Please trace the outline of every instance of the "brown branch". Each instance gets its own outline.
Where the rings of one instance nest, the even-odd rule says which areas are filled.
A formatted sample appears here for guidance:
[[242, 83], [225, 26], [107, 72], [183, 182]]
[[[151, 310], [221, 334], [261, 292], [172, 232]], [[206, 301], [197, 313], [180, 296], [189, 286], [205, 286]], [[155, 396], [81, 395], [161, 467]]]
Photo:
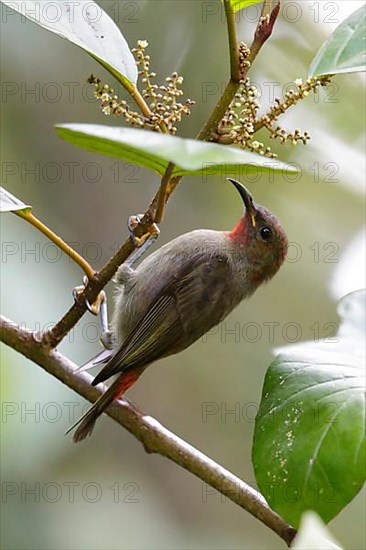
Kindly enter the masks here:
[[159, 190], [158, 198], [155, 211], [154, 210], [153, 217], [154, 223], [161, 223], [163, 217], [164, 209], [167, 200], [167, 196], [169, 185], [171, 178], [175, 165], [170, 162], [162, 179]]
[[[84, 291], [78, 295], [78, 298], [64, 316], [50, 329], [43, 334], [42, 339], [43, 344], [47, 347], [56, 347], [66, 335], [77, 323], [87, 310], [86, 300], [91, 304], [93, 304], [99, 293], [111, 279], [119, 267], [128, 257], [134, 251], [134, 246], [131, 239], [127, 239], [115, 254], [95, 276], [93, 280], [89, 282]], [[138, 228], [142, 230], [147, 227], [146, 220], [145, 224]]]
[[[110, 281], [120, 265], [131, 255], [134, 250], [134, 245], [131, 239], [127, 239], [99, 272], [95, 273], [93, 280], [89, 282], [84, 291], [78, 294], [77, 300], [60, 320], [50, 329], [42, 334], [42, 341], [45, 346], [51, 348], [56, 347], [81, 318], [87, 310], [86, 300], [91, 304], [93, 304], [99, 293], [106, 285]], [[160, 186], [145, 213], [140, 224], [135, 232], [137, 237], [144, 235], [155, 220], [156, 212], [160, 201], [166, 203], [182, 178], [182, 176], [170, 177], [171, 172], [175, 166], [170, 163], [163, 178]]]
[[[143, 445], [146, 452], [159, 454], [174, 462], [212, 487], [236, 504], [247, 511], [280, 536], [289, 546], [296, 534], [295, 529], [290, 526], [275, 512], [268, 505], [261, 494], [232, 473], [170, 431], [153, 418], [138, 410], [126, 401], [120, 400], [111, 405], [105, 413], [135, 436]], [[3, 342], [40, 366], [47, 372], [58, 379], [88, 401], [93, 402], [106, 390], [106, 386], [100, 385], [96, 388], [91, 385], [92, 376], [84, 372], [76, 372], [76, 365], [55, 350], [49, 349], [43, 345], [38, 333], [21, 328], [6, 318], [0, 317], [0, 335]]]

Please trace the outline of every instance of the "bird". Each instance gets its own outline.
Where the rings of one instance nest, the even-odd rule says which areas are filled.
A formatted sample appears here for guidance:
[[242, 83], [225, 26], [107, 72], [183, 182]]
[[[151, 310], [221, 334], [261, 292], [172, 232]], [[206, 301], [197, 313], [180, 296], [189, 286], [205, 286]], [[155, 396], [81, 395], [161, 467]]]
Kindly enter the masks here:
[[228, 178], [239, 193], [245, 207], [243, 214], [231, 231], [220, 231], [208, 229], [198, 229], [178, 236], [151, 254], [134, 269], [128, 264], [122, 264], [117, 272], [115, 306], [111, 326], [113, 346], [111, 350], [104, 350], [89, 362], [86, 368], [106, 364], [92, 382], [93, 387], [111, 378], [116, 377], [109, 387], [69, 431], [77, 427], [73, 437], [74, 442], [79, 442], [91, 434], [97, 419], [113, 401], [120, 398], [137, 380], [148, 366], [161, 359], [184, 350], [221, 322], [243, 300], [249, 298], [260, 285], [270, 280], [278, 271], [286, 257], [288, 241], [285, 231], [276, 216], [263, 206], [256, 204], [253, 197], [243, 184], [233, 178]]

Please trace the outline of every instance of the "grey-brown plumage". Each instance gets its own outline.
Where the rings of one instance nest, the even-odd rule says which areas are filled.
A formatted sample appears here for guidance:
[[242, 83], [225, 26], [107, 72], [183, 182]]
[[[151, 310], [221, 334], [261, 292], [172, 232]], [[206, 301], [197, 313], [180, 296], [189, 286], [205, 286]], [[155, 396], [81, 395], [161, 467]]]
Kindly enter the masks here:
[[145, 259], [136, 270], [124, 265], [119, 270], [116, 278], [117, 282], [116, 305], [111, 328], [115, 341], [115, 348], [109, 355], [104, 350], [92, 363], [108, 362], [93, 381], [93, 386], [117, 374], [118, 378], [85, 415], [74, 436], [75, 442], [84, 439], [92, 430], [96, 419], [110, 403], [132, 385], [147, 366], [157, 360], [185, 349], [225, 318], [244, 298], [248, 298], [262, 282], [271, 278], [283, 263], [287, 249], [287, 237], [275, 216], [266, 209], [256, 205], [247, 190], [238, 182], [231, 180], [240, 193], [246, 206], [245, 214], [231, 232], [208, 230], [196, 230], [178, 237], [165, 245]]

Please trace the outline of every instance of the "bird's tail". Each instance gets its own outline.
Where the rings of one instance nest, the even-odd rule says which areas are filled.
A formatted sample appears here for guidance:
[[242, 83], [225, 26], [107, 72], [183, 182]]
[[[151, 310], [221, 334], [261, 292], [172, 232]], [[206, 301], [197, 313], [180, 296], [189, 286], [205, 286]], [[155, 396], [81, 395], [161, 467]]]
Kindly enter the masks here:
[[85, 414], [65, 433], [68, 433], [77, 426], [78, 426], [73, 437], [73, 442], [78, 442], [84, 440], [87, 436], [91, 434], [97, 419], [112, 402], [122, 396], [128, 388], [132, 386], [143, 372], [144, 368], [143, 366], [142, 368], [134, 369], [121, 374], [113, 383], [106, 392], [102, 394], [99, 398]]

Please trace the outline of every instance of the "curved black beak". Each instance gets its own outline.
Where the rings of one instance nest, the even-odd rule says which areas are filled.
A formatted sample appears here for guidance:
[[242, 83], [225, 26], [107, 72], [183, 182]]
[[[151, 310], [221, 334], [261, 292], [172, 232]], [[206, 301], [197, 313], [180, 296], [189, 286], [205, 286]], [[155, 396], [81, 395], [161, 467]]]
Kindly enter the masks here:
[[253, 197], [246, 187], [237, 180], [231, 178], [227, 178], [235, 187], [239, 193], [244, 203], [246, 210], [251, 217], [252, 223], [255, 227], [255, 216], [257, 211], [255, 206]]

